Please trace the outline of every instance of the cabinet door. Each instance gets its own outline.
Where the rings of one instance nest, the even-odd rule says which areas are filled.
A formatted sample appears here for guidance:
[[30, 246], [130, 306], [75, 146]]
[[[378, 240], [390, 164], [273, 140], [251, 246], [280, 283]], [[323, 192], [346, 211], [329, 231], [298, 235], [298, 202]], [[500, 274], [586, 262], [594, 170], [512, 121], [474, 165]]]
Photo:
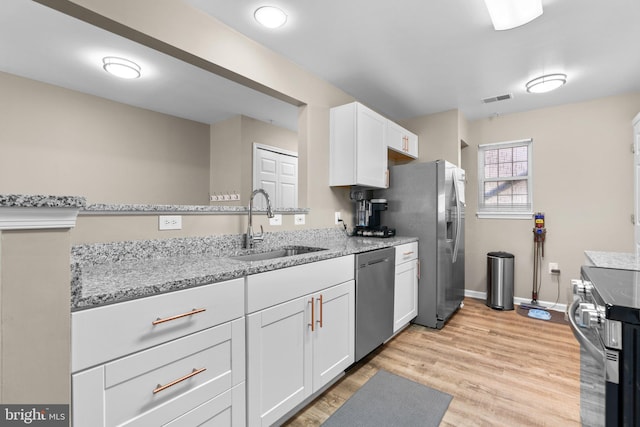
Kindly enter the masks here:
[[354, 281], [351, 281], [332, 287], [314, 295], [314, 301], [317, 307], [314, 314], [315, 325], [313, 334], [313, 387], [314, 393], [342, 372], [354, 362], [354, 338], [355, 300]]
[[407, 157], [414, 158], [418, 158], [418, 137], [394, 122], [387, 120], [385, 132], [385, 142], [388, 148]]
[[418, 275], [418, 260], [413, 260], [396, 266], [394, 297], [394, 333], [411, 321], [417, 314]]
[[255, 313], [247, 316], [247, 386], [248, 426], [266, 426], [271, 425], [311, 394], [312, 383], [311, 368], [311, 336], [307, 331], [310, 327], [311, 297], [302, 297]]
[[398, 125], [392, 121], [388, 120], [386, 124], [385, 131], [385, 138], [387, 147], [397, 152], [403, 152], [403, 137], [402, 128]]
[[407, 132], [406, 138], [407, 138], [406, 142], [407, 146], [407, 155], [414, 158], [418, 158], [419, 153], [418, 150], [418, 137], [417, 135], [410, 132]]
[[384, 138], [386, 119], [368, 108], [359, 104], [357, 110], [357, 129], [356, 180], [356, 185], [362, 185], [381, 188], [387, 187], [387, 150]]

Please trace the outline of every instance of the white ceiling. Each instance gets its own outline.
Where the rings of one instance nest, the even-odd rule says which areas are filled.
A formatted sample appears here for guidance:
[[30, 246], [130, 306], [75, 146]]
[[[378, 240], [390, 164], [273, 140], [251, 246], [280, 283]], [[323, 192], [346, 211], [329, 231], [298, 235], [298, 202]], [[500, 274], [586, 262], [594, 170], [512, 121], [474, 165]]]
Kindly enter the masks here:
[[[184, 0], [242, 33], [290, 59], [348, 93], [375, 110], [393, 119], [403, 119], [458, 108], [470, 120], [640, 90], [640, 0], [543, 0], [543, 16], [521, 27], [505, 31], [494, 31], [483, 0], [321, 0]], [[569, 82], [561, 89], [547, 94], [528, 94], [524, 87], [527, 81], [540, 75], [557, 72], [567, 73]], [[261, 28], [253, 18], [253, 10], [264, 4], [276, 5], [288, 13], [288, 25], [276, 30]], [[480, 99], [512, 93], [513, 100], [484, 105]]]
[[[0, 71], [25, 77], [147, 109], [210, 124], [241, 114], [294, 130], [297, 130], [297, 107], [278, 100], [156, 51], [78, 20], [32, 1], [18, 0], [0, 0]], [[135, 60], [142, 68], [142, 77], [134, 80], [117, 79], [102, 70], [102, 58], [106, 56], [118, 56]]]
[[[494, 31], [482, 0], [403, 0], [399, 2], [384, 0], [177, 0], [193, 5], [337, 86], [380, 113], [397, 120], [458, 108], [470, 120], [640, 90], [640, 0], [543, 0], [544, 15], [523, 27], [501, 32]], [[126, 103], [206, 123], [213, 123], [236, 114], [242, 114], [293, 129], [297, 128], [297, 108], [231, 82], [195, 67], [32, 2], [21, 0], [1, 0], [0, 5], [0, 70]], [[108, 75], [101, 69], [101, 58], [108, 55], [130, 57], [143, 66], [143, 78], [132, 81], [119, 80]], [[266, 3], [278, 5], [289, 14], [288, 25], [275, 31], [262, 28], [253, 20], [253, 9]], [[562, 89], [546, 94], [527, 94], [524, 83], [540, 74], [564, 71], [569, 81]], [[485, 105], [480, 99], [512, 93], [514, 99]]]

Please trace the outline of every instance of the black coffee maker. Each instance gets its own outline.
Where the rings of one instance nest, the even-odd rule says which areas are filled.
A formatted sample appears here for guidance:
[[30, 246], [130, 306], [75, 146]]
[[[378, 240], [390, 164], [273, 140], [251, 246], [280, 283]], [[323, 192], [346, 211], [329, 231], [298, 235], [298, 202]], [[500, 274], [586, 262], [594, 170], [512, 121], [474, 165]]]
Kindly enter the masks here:
[[350, 198], [356, 202], [356, 218], [355, 235], [373, 237], [391, 237], [395, 235], [395, 229], [389, 229], [388, 227], [381, 225], [380, 214], [382, 211], [387, 210], [387, 199], [372, 199], [372, 190], [359, 190], [353, 189], [350, 194]]

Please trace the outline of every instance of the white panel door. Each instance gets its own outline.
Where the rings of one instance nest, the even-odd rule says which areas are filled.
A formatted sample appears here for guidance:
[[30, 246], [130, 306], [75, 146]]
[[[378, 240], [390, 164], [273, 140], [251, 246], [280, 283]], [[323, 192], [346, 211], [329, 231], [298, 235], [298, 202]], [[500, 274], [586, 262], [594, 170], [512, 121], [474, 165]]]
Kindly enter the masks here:
[[[271, 202], [273, 208], [296, 208], [298, 200], [298, 161], [297, 154], [276, 148], [254, 144], [254, 159], [253, 182], [253, 189], [263, 188], [269, 194]], [[261, 197], [254, 199], [254, 207], [261, 209], [266, 209], [266, 201]]]
[[298, 184], [298, 158], [289, 155], [281, 154], [279, 156], [278, 193], [280, 197], [279, 204], [275, 205], [278, 207], [298, 207]]
[[[276, 154], [266, 150], [258, 150], [258, 157], [257, 162], [258, 172], [258, 182], [253, 189], [260, 188], [264, 189], [269, 195], [271, 200], [272, 206], [275, 206], [278, 181], [277, 161]], [[266, 209], [266, 202], [263, 197], [259, 197], [254, 200], [254, 207], [261, 209]]]

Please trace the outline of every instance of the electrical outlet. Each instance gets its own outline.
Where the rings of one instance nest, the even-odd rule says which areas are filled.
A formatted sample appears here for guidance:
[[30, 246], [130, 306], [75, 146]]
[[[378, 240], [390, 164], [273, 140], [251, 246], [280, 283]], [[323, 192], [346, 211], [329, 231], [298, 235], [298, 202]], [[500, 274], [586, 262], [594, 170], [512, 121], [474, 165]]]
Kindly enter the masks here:
[[273, 226], [277, 226], [282, 225], [282, 215], [280, 214], [276, 214], [272, 217], [274, 218], [269, 218], [269, 224]]
[[554, 271], [552, 270], [559, 270], [559, 265], [560, 264], [556, 263], [549, 262], [548, 265], [548, 270], [549, 274], [554, 274]]
[[334, 222], [335, 224], [339, 224], [341, 220], [341, 212], [336, 211], [335, 213], [334, 211]]
[[182, 229], [182, 216], [178, 215], [160, 215], [159, 218], [159, 230], [178, 230]]
[[305, 215], [303, 214], [295, 214], [294, 217], [294, 224], [297, 225], [304, 225], [305, 223]]

